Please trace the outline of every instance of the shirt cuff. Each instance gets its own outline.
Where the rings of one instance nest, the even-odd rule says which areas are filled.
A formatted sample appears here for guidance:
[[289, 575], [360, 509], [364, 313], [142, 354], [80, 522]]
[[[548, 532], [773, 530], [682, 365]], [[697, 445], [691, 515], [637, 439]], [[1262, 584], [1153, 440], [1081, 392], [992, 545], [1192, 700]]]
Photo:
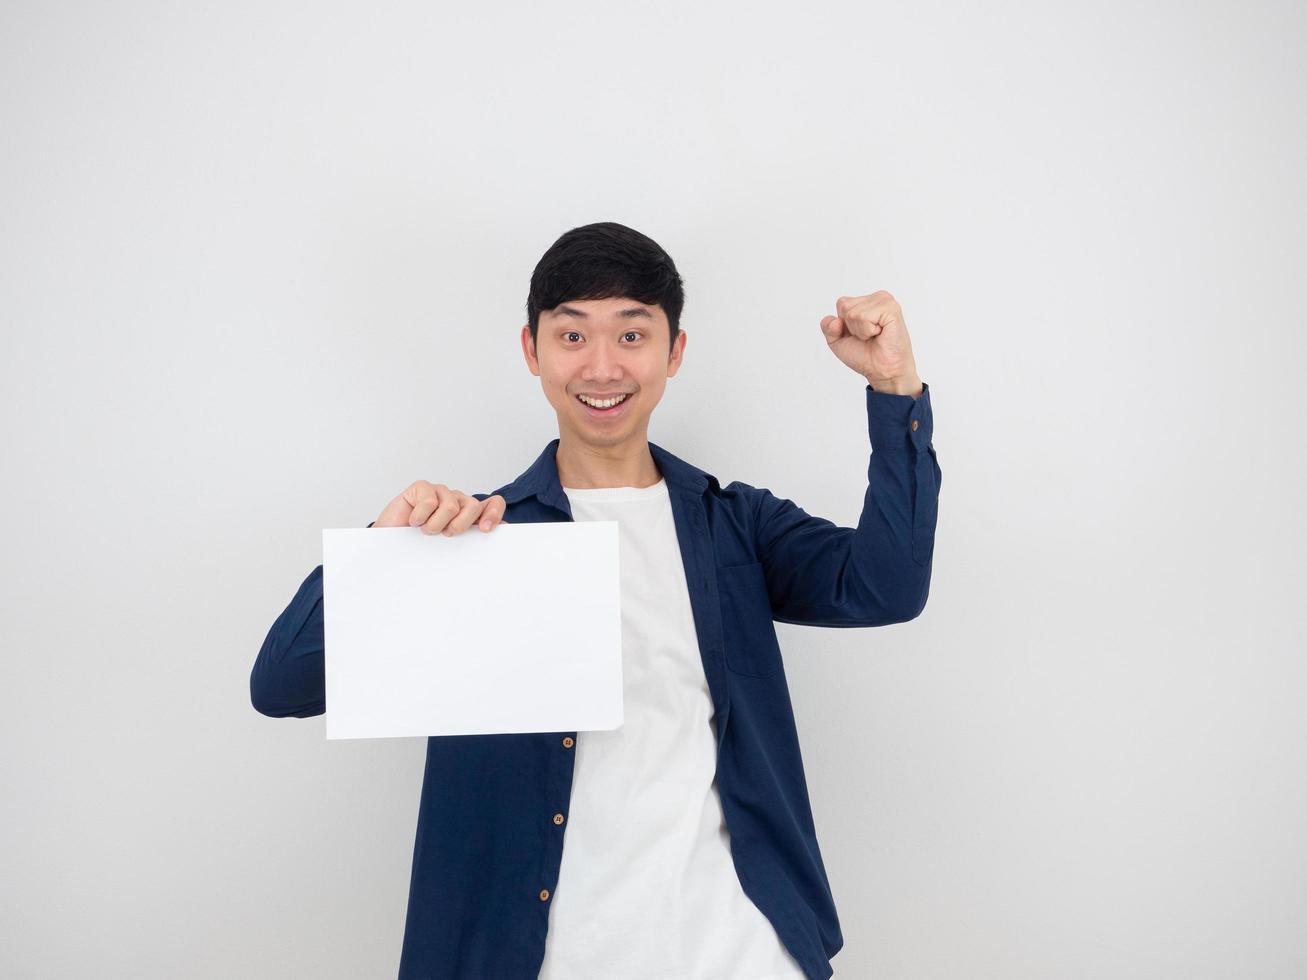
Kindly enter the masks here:
[[916, 397], [875, 391], [870, 384], [866, 384], [866, 399], [870, 440], [873, 451], [923, 450], [930, 445], [933, 434], [933, 416], [931, 407], [929, 386], [923, 381], [922, 392]]

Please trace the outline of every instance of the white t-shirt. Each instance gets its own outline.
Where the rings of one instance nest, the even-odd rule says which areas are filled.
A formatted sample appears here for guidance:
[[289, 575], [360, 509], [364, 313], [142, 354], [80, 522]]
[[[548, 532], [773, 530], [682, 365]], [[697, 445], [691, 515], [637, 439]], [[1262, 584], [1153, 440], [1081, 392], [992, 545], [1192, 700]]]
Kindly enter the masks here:
[[729, 837], [715, 780], [715, 710], [704, 674], [667, 484], [662, 480], [647, 488], [566, 489], [575, 520], [618, 520], [624, 721], [616, 730], [577, 733], [575, 768], [559, 878], [552, 900], [541, 980], [802, 980], [805, 974], [781, 942], [773, 926], [742, 890], [730, 853]]

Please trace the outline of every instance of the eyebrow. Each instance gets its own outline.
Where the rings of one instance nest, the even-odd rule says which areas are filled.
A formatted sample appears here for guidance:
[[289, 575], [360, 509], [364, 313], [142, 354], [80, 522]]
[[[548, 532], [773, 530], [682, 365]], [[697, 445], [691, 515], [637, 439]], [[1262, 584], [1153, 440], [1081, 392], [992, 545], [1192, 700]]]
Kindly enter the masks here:
[[[616, 316], [630, 318], [641, 317], [652, 319], [652, 315], [646, 307], [630, 307], [617, 312]], [[582, 310], [561, 303], [554, 311], [555, 315], [564, 316], [573, 316], [584, 319], [588, 319], [588, 315]]]

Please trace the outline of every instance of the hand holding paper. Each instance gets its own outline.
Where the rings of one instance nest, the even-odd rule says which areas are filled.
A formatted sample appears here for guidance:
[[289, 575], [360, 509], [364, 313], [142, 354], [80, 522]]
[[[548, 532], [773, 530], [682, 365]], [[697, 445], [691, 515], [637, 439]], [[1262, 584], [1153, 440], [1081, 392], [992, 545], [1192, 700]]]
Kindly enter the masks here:
[[459, 534], [477, 522], [481, 530], [490, 531], [501, 521], [507, 505], [502, 495], [494, 495], [481, 502], [473, 496], [450, 488], [443, 484], [433, 484], [424, 480], [417, 480], [389, 503], [374, 523], [373, 527], [420, 527], [424, 533], [433, 534], [439, 531], [447, 536]]

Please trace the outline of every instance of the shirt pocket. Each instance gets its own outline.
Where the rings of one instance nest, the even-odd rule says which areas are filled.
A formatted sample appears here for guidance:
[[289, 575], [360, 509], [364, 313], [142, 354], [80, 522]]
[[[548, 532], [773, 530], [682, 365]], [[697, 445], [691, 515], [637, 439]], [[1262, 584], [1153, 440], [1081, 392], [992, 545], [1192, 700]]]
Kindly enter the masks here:
[[772, 612], [762, 565], [757, 562], [717, 568], [727, 666], [734, 673], [758, 677], [766, 677], [776, 673], [782, 666], [781, 653], [773, 624]]

